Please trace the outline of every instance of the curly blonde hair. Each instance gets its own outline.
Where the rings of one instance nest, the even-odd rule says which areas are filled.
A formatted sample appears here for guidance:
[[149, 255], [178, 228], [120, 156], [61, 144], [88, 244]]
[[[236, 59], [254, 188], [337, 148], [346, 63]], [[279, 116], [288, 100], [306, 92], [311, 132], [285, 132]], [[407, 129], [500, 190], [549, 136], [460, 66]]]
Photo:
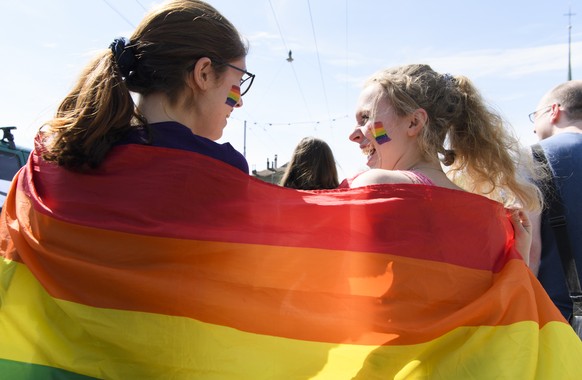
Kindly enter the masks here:
[[399, 116], [408, 115], [420, 108], [424, 109], [428, 115], [428, 120], [421, 132], [417, 141], [425, 159], [432, 160], [438, 156], [444, 165], [449, 166], [447, 174], [454, 183], [467, 191], [483, 195], [512, 207], [518, 205], [529, 210], [540, 210], [542, 206], [541, 193], [531, 180], [540, 176], [540, 172], [536, 168], [530, 152], [524, 152], [524, 148], [505, 126], [502, 117], [487, 106], [479, 92], [467, 77], [439, 74], [426, 64], [411, 64], [388, 69], [378, 72], [369, 79], [367, 84], [378, 83], [383, 89], [383, 94], [392, 105]]

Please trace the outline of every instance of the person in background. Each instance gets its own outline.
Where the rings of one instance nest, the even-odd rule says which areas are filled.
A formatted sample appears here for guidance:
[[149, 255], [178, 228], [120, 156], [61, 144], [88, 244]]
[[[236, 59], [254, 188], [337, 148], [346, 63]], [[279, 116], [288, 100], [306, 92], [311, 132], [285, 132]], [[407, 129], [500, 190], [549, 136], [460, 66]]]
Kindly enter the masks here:
[[[534, 124], [534, 130], [546, 155], [551, 172], [564, 204], [566, 223], [571, 247], [579, 276], [582, 275], [582, 206], [580, 191], [582, 184], [582, 80], [574, 80], [561, 83], [546, 93], [540, 100], [535, 111], [530, 114], [530, 119]], [[547, 214], [534, 213], [532, 217], [533, 239], [530, 256], [530, 267], [564, 316], [568, 320], [572, 312], [572, 303], [569, 296], [554, 234]]]
[[[357, 124], [349, 138], [358, 145], [367, 158], [370, 169], [342, 182], [341, 187], [359, 187], [376, 184], [410, 183], [437, 186], [460, 191], [467, 191], [493, 199], [514, 210], [512, 219], [520, 252], [527, 262], [531, 240], [530, 223], [524, 210], [540, 210], [542, 202], [538, 188], [519, 173], [518, 168], [527, 167], [529, 173], [533, 173], [533, 159], [524, 164], [519, 143], [506, 129], [500, 116], [488, 108], [477, 90], [467, 77], [436, 73], [430, 66], [422, 64], [411, 64], [383, 70], [372, 76], [366, 83], [359, 99], [356, 111]], [[445, 172], [440, 162], [450, 168]]]
[[313, 137], [305, 137], [299, 142], [294, 151], [280, 184], [285, 187], [296, 189], [309, 190], [336, 189], [339, 185], [336, 163], [332, 151], [328, 144], [323, 140]]
[[[83, 71], [74, 87], [61, 103], [54, 118], [48, 122], [39, 135], [42, 146], [42, 157], [47, 162], [53, 162], [66, 169], [83, 172], [98, 168], [106, 159], [113, 146], [127, 144], [141, 144], [193, 151], [221, 160], [248, 174], [248, 165], [243, 155], [236, 151], [229, 143], [219, 144], [214, 141], [221, 137], [229, 116], [234, 108], [242, 106], [242, 96], [249, 90], [255, 76], [246, 71], [245, 58], [248, 48], [236, 29], [210, 5], [201, 1], [178, 0], [167, 3], [144, 18], [129, 40], [117, 37], [108, 49], [101, 52]], [[139, 95], [135, 105], [130, 93]]]

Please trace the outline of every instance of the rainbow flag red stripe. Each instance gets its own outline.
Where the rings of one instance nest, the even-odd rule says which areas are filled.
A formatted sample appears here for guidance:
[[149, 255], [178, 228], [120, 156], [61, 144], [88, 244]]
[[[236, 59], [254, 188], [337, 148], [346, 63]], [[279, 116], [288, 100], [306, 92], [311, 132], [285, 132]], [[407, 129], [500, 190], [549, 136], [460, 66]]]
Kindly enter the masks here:
[[14, 379], [62, 378], [147, 379], [233, 379], [514, 378], [578, 378], [582, 344], [515, 251], [511, 227], [502, 206], [473, 194], [420, 185], [377, 186], [317, 192], [297, 191], [260, 182], [223, 163], [194, 153], [162, 148], [131, 145], [114, 148], [105, 166], [92, 174], [76, 175], [33, 157], [14, 182], [2, 214], [0, 281], [0, 372]]

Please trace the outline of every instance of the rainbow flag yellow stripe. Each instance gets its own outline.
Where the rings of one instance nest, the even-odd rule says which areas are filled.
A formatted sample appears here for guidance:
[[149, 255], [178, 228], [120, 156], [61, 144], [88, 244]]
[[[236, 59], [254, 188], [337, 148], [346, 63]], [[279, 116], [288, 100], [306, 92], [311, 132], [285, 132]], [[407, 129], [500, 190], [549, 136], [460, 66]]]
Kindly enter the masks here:
[[484, 198], [460, 192], [421, 185], [375, 186], [366, 188], [316, 192], [295, 191], [260, 182], [223, 163], [190, 152], [132, 145], [115, 148], [106, 165], [94, 173], [80, 176], [45, 163], [35, 155], [13, 184], [3, 211], [0, 228], [0, 372], [12, 379], [62, 378], [67, 379], [221, 379], [528, 378], [578, 378], [582, 344], [515, 251], [511, 227], [501, 206]]

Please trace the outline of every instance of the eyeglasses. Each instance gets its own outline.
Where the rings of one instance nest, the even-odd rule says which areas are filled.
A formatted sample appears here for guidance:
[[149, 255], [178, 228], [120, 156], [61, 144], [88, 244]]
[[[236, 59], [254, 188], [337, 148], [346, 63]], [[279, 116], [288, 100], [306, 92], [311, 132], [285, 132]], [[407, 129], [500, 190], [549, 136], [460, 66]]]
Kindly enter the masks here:
[[[243, 78], [241, 78], [240, 85], [241, 96], [245, 95], [251, 87], [253, 83], [255, 76], [255, 75], [245, 70], [231, 64], [227, 63], [222, 63], [223, 65], [227, 66], [236, 70], [244, 73]], [[221, 63], [217, 63], [217, 64], [221, 64]]]
[[[551, 109], [553, 105], [554, 104], [547, 106], [537, 110], [533, 112], [528, 115], [529, 118], [532, 123], [535, 123], [536, 117], [537, 117], [539, 112], [543, 110], [544, 111], [540, 114], [543, 114], [551, 110]], [[558, 106], [560, 106], [559, 103]]]

